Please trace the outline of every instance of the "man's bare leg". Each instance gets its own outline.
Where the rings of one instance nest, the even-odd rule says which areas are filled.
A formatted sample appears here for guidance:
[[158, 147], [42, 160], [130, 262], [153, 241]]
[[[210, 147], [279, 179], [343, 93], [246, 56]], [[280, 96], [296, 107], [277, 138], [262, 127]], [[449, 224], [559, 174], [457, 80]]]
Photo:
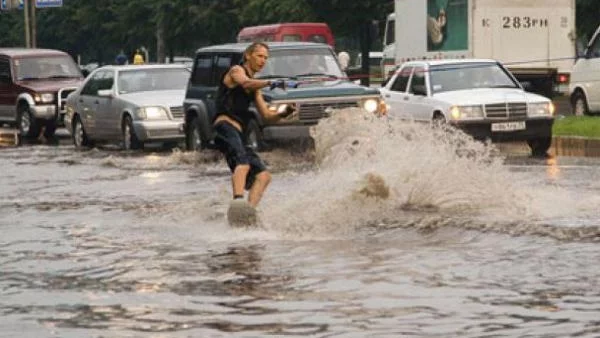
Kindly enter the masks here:
[[246, 165], [240, 165], [236, 166], [232, 175], [232, 188], [234, 196], [244, 196], [244, 190], [246, 182], [247, 175], [250, 169], [250, 165], [244, 164]]
[[267, 171], [261, 171], [256, 177], [249, 192], [248, 202], [252, 207], [256, 207], [260, 201], [262, 197], [264, 192], [268, 186], [271, 181], [271, 174]]

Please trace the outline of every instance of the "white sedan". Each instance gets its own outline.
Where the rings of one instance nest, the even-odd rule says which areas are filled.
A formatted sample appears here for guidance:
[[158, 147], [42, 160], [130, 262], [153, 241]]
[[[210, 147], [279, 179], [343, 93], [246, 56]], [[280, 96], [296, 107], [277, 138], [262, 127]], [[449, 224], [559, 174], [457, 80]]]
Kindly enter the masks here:
[[475, 138], [481, 140], [490, 139], [495, 142], [512, 141], [527, 141], [534, 156], [544, 156], [551, 144], [554, 106], [548, 98], [525, 91], [510, 72], [497, 61], [484, 59], [466, 59], [448, 60], [413, 61], [404, 63], [385, 84], [380, 91], [389, 108], [388, 113], [391, 117], [412, 119], [418, 121], [428, 121], [448, 123], [461, 129]]
[[141, 65], [107, 66], [95, 69], [77, 90], [68, 96], [66, 104], [65, 126], [72, 136], [74, 145], [78, 148], [91, 146], [97, 142], [119, 141], [125, 150], [142, 148], [145, 142], [161, 142], [173, 145], [185, 139], [183, 124], [183, 102], [190, 73], [183, 64]]

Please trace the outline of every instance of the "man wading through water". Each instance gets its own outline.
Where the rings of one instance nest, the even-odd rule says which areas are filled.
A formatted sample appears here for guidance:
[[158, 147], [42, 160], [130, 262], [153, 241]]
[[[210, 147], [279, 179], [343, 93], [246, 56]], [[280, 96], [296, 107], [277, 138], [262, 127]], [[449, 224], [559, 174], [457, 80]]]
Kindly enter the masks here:
[[[234, 65], [222, 76], [216, 98], [217, 112], [213, 124], [216, 133], [215, 144], [220, 151], [224, 154], [232, 175], [233, 200], [228, 211], [228, 220], [235, 225], [251, 225], [256, 223], [256, 208], [271, 180], [271, 175], [266, 169], [265, 165], [253, 149], [246, 145], [246, 129], [253, 116], [249, 108], [252, 101], [259, 112], [266, 121], [276, 121], [293, 113], [294, 109], [289, 109], [282, 113], [270, 111], [262, 96], [261, 89], [267, 87], [285, 89], [285, 82], [281, 80], [273, 81], [256, 79], [252, 77], [263, 68], [269, 56], [269, 48], [265, 43], [256, 42], [248, 46], [244, 52], [242, 65]], [[248, 201], [244, 201], [244, 190], [248, 190]]]

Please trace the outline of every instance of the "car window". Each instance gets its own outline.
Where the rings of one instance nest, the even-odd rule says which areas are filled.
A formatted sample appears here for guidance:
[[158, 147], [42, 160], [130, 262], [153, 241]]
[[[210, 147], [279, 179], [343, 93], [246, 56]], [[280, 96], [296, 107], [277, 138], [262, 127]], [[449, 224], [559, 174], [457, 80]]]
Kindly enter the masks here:
[[113, 88], [114, 82], [114, 76], [112, 71], [108, 71], [104, 72], [101, 73], [103, 73], [101, 78], [99, 79], [98, 84], [98, 90], [109, 90]]
[[9, 60], [5, 59], [0, 59], [0, 83], [7, 84], [11, 83], [11, 77], [10, 64]]
[[590, 57], [595, 58], [600, 57], [600, 35], [598, 35], [592, 44], [589, 48], [587, 52], [587, 56]]
[[219, 83], [224, 73], [229, 70], [229, 69], [232, 65], [232, 55], [228, 54], [230, 55], [221, 54], [216, 56], [216, 62], [213, 75], [214, 79], [213, 80], [215, 84]]
[[101, 85], [102, 80], [107, 72], [110, 72], [105, 70], [104, 70], [102, 71], [98, 71], [91, 76], [91, 77], [84, 86], [81, 91], [81, 95], [87, 95], [96, 96], [99, 89]]
[[465, 63], [449, 64], [432, 66], [429, 71], [431, 75], [430, 78], [432, 94], [451, 91], [479, 88], [518, 88], [518, 84], [512, 79], [507, 70], [496, 63], [489, 62], [485, 63]]
[[201, 54], [197, 57], [194, 70], [192, 76], [192, 83], [196, 85], [211, 86], [215, 86], [214, 80], [212, 74], [212, 70], [213, 56], [210, 54]]
[[422, 67], [415, 67], [412, 77], [410, 81], [410, 85], [409, 92], [413, 94], [421, 94], [426, 91], [425, 83], [425, 69]]
[[391, 87], [391, 91], [405, 92], [407, 87], [411, 72], [412, 72], [413, 67], [405, 67], [400, 70], [400, 72]]
[[299, 35], [293, 35], [287, 34], [282, 36], [282, 41], [301, 41], [301, 36]]
[[189, 72], [184, 68], [142, 68], [138, 69], [123, 70], [118, 73], [118, 89], [120, 94], [149, 91], [170, 90], [185, 89], [189, 76]]
[[327, 40], [325, 36], [320, 34], [315, 34], [313, 35], [309, 35], [307, 41], [311, 42], [322, 43], [327, 43]]
[[82, 76], [78, 67], [69, 56], [41, 56], [39, 57], [23, 57], [15, 60], [15, 73], [18, 80], [44, 79], [53, 78], [77, 78]]

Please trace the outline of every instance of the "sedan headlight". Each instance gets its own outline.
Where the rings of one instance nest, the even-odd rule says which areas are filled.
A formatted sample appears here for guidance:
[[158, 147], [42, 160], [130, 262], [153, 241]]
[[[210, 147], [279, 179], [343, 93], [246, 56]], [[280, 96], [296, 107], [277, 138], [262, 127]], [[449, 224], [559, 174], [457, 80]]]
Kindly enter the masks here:
[[481, 105], [473, 105], [471, 106], [452, 106], [450, 109], [450, 115], [453, 120], [476, 119], [483, 118], [484, 114], [483, 115], [483, 110]]
[[151, 106], [149, 107], [143, 107], [138, 109], [137, 112], [137, 116], [141, 119], [153, 120], [164, 119], [168, 119], [168, 115], [166, 109], [162, 107], [156, 106]]
[[528, 104], [528, 115], [531, 116], [552, 116], [554, 113], [554, 106], [552, 102], [540, 102], [538, 103], [532, 103]]
[[40, 94], [35, 94], [34, 97], [35, 102], [40, 103], [52, 103], [54, 100], [54, 94], [52, 93], [42, 93]]

